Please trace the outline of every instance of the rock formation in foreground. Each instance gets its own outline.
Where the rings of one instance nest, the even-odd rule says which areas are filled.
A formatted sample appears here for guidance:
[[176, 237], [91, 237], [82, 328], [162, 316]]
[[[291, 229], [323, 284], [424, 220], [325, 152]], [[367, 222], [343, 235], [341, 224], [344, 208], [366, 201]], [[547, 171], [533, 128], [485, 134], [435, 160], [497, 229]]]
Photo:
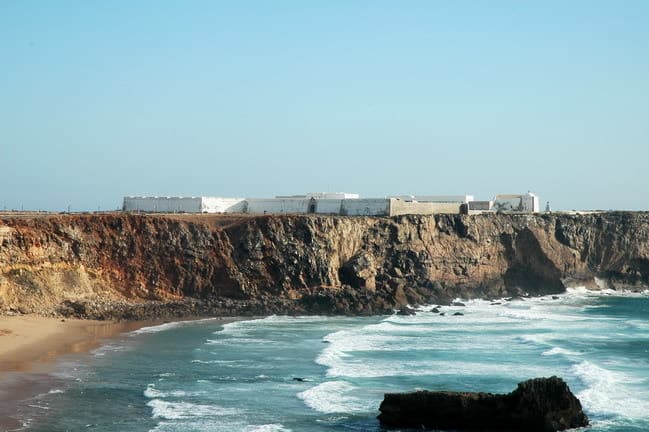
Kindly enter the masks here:
[[646, 289], [649, 285], [649, 213], [612, 212], [580, 215], [554, 214], [510, 214], [361, 217], [302, 215], [271, 216], [90, 214], [21, 216], [0, 215], [0, 312], [36, 313], [97, 318], [148, 318], [214, 314], [318, 313], [368, 314], [389, 313], [404, 306], [427, 303], [448, 304], [453, 298], [494, 298], [562, 293], [568, 285], [604, 286], [614, 288]]
[[477, 430], [546, 432], [559, 431], [588, 425], [588, 419], [582, 410], [581, 404], [560, 377], [533, 379], [519, 383], [517, 389], [508, 394], [500, 395], [485, 393], [438, 392], [422, 391], [407, 393], [386, 394], [380, 408], [381, 413], [378, 418], [383, 425], [390, 427], [447, 430]]

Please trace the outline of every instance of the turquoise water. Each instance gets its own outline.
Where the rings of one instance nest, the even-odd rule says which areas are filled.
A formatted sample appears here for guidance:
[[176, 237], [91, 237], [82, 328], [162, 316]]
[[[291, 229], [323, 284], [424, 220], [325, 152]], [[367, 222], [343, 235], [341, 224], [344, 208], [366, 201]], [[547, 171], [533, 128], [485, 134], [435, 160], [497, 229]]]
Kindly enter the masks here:
[[[55, 373], [56, 388], [27, 402], [21, 412], [28, 431], [154, 431], [158, 432], [225, 431], [381, 431], [375, 417], [384, 392], [407, 391], [420, 388], [473, 391], [510, 392], [521, 379], [554, 375], [563, 377], [582, 402], [592, 421], [591, 431], [649, 431], [649, 295], [595, 295], [573, 290], [557, 299], [549, 297], [493, 304], [485, 301], [466, 301], [466, 307], [444, 307], [445, 317], [426, 311], [410, 317], [343, 318], [339, 317], [275, 317], [220, 325], [216, 320], [170, 324], [142, 329], [115, 340], [85, 357], [67, 359]], [[464, 316], [451, 316], [459, 310]]]

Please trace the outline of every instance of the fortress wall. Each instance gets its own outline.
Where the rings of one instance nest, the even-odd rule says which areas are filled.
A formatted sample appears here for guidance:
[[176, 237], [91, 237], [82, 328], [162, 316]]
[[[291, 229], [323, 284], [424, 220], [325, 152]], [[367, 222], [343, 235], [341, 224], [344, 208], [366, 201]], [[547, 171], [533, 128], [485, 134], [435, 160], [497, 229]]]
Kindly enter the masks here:
[[308, 213], [310, 201], [310, 199], [247, 199], [247, 213], [252, 214], [303, 214]]
[[320, 214], [332, 214], [339, 215], [341, 211], [342, 199], [317, 199], [316, 204], [315, 213]]
[[390, 213], [390, 199], [385, 198], [383, 199], [364, 199], [342, 200], [341, 213], [343, 215], [358, 216], [388, 216]]
[[138, 211], [147, 212], [170, 213], [180, 212], [197, 213], [201, 213], [201, 197], [125, 197], [123, 207], [124, 211]]
[[419, 202], [405, 201], [397, 199], [390, 199], [390, 216], [394, 216], [408, 214], [426, 215], [431, 214], [460, 214], [461, 203], [447, 203], [425, 202]]
[[247, 205], [245, 198], [232, 198], [210, 197], [202, 197], [202, 212], [207, 213], [245, 213]]
[[492, 201], [473, 201], [468, 203], [469, 205], [469, 210], [471, 210], [488, 211], [492, 209], [493, 203]]

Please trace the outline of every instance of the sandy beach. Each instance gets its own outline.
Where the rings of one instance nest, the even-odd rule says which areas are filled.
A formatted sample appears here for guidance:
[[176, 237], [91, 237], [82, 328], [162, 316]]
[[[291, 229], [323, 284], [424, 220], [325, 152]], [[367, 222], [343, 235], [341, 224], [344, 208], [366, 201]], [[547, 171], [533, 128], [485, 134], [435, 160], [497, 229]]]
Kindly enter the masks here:
[[0, 431], [17, 430], [21, 425], [14, 417], [17, 403], [39, 393], [46, 392], [53, 385], [51, 377], [47, 374], [56, 358], [68, 354], [83, 353], [100, 345], [103, 340], [148, 325], [156, 324], [149, 322], [119, 322], [48, 318], [30, 315], [0, 317]]
[[46, 364], [60, 355], [83, 352], [99, 345], [100, 341], [126, 331], [138, 328], [149, 323], [139, 322], [115, 322], [49, 318], [29, 315], [25, 316], [10, 316], [0, 317], [0, 377], [7, 372], [29, 371], [40, 365]]
[[[160, 325], [164, 321], [123, 321], [119, 322], [53, 318], [47, 318], [34, 315], [22, 315], [18, 316], [0, 316], [0, 432], [19, 431], [23, 425], [14, 417], [20, 402], [50, 390], [56, 385], [56, 379], [50, 373], [56, 364], [55, 360], [62, 356], [72, 354], [81, 354], [99, 346], [108, 339], [117, 337], [123, 333], [150, 326]], [[248, 318], [236, 317], [215, 317], [221, 324]]]

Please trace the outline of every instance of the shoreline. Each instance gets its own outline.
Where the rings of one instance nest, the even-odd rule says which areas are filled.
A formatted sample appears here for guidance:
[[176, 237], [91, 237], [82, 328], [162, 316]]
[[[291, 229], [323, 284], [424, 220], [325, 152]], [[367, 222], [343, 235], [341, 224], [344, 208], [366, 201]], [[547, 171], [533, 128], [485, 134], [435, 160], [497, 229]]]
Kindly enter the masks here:
[[0, 431], [7, 432], [21, 430], [25, 426], [15, 417], [22, 402], [40, 394], [50, 391], [56, 384], [58, 379], [50, 374], [57, 369], [57, 361], [66, 356], [75, 355], [86, 355], [92, 350], [101, 346], [111, 339], [116, 339], [129, 332], [175, 323], [200, 321], [204, 319], [213, 320], [223, 324], [250, 318], [246, 317], [196, 317], [174, 320], [112, 321], [98, 321], [79, 319], [48, 318], [35, 315], [22, 315], [18, 316], [0, 316]]
[[101, 321], [66, 318], [49, 318], [33, 315], [22, 315], [18, 316], [0, 316], [0, 379], [8, 372], [27, 372], [37, 367], [42, 367], [63, 355], [81, 353], [86, 352], [100, 345], [102, 340], [110, 338], [124, 332], [138, 329], [147, 325], [155, 325], [157, 322], [147, 321], [131, 322]]
[[[206, 322], [222, 325], [233, 322], [259, 319], [273, 314], [251, 316], [196, 316], [179, 318], [172, 320], [110, 321], [96, 321], [81, 319], [46, 318], [34, 315], [0, 316], [0, 432], [13, 432], [22, 430], [26, 425], [20, 421], [31, 416], [25, 416], [25, 411], [30, 412], [30, 399], [48, 392], [58, 392], [60, 387], [66, 385], [67, 379], [57, 377], [55, 373], [67, 355], [82, 361], [92, 350], [115, 340], [119, 340], [129, 334], [144, 335], [168, 330], [180, 326]], [[649, 291], [640, 292], [608, 290], [591, 290], [584, 287], [574, 287], [559, 295], [563, 297], [580, 296], [599, 296], [644, 297], [649, 296]], [[478, 300], [488, 302], [493, 300], [479, 299], [457, 299], [464, 301]], [[531, 297], [543, 300], [554, 295]], [[504, 302], [519, 300], [502, 298]], [[522, 297], [520, 301], [529, 300]]]
[[[22, 430], [24, 426], [20, 421], [19, 410], [29, 399], [52, 390], [67, 381], [53, 375], [59, 365], [59, 361], [66, 356], [83, 356], [112, 340], [119, 339], [129, 333], [142, 334], [154, 333], [183, 325], [189, 325], [203, 321], [212, 321], [221, 325], [238, 321], [259, 319], [273, 314], [249, 316], [196, 316], [177, 318], [173, 320], [107, 321], [96, 321], [84, 319], [56, 318], [48, 318], [35, 315], [0, 316], [0, 432], [10, 432]], [[609, 290], [591, 290], [584, 287], [572, 287], [560, 296], [583, 295], [610, 296], [648, 296], [649, 291], [640, 292]]]

